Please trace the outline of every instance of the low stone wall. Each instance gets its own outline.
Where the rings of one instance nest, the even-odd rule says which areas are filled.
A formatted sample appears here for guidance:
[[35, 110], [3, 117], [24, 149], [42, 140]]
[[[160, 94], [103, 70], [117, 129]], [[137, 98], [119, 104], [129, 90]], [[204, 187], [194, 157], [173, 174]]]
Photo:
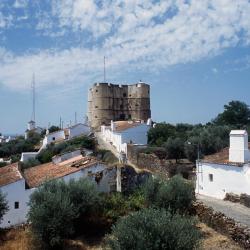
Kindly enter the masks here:
[[235, 203], [239, 203], [247, 207], [250, 207], [250, 195], [244, 194], [238, 195], [231, 193], [226, 193], [224, 200], [227, 200]]
[[238, 243], [243, 247], [246, 249], [250, 249], [250, 228], [247, 227], [237, 223], [232, 219], [219, 212], [215, 212], [211, 207], [206, 206], [201, 202], [196, 201], [193, 205], [194, 210], [196, 214], [202, 222], [203, 222], [217, 231], [228, 236]]

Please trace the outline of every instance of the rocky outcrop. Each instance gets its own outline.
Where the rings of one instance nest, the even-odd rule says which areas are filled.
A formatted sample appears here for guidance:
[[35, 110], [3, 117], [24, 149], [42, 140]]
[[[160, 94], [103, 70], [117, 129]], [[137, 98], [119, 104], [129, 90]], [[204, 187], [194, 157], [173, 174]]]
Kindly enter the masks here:
[[205, 223], [217, 231], [228, 236], [238, 243], [243, 247], [246, 249], [250, 249], [250, 228], [249, 228], [234, 221], [233, 219], [229, 218], [222, 213], [218, 212], [216, 212], [210, 207], [208, 207], [201, 202], [196, 201], [193, 205], [193, 207], [197, 216], [199, 217], [200, 221], [201, 221]]

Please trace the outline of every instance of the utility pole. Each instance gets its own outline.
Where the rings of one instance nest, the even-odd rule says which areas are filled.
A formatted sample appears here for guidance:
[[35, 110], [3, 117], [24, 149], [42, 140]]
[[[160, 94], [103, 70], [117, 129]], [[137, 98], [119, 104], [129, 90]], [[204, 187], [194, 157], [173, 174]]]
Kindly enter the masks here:
[[77, 112], [75, 112], [75, 126], [77, 123]]
[[61, 130], [62, 128], [62, 120], [60, 115], [60, 125], [59, 126]]

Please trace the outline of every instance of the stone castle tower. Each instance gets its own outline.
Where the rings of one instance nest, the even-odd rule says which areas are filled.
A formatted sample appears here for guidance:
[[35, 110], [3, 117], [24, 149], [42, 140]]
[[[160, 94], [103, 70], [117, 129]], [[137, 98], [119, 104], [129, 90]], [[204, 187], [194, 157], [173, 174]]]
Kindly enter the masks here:
[[150, 104], [150, 86], [142, 82], [138, 82], [140, 83], [129, 85], [120, 85], [104, 83], [98, 83], [94, 84], [92, 88], [89, 89], [88, 98], [88, 120], [92, 128], [97, 128], [103, 124], [110, 124], [111, 120], [117, 121], [118, 120], [142, 120], [147, 121], [147, 119], [151, 117]]

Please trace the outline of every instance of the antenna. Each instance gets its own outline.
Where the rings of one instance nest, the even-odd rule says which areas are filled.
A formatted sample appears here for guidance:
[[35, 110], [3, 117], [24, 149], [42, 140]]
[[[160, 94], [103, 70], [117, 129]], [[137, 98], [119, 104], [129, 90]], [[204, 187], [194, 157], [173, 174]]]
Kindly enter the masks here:
[[75, 112], [75, 126], [77, 123], [77, 112]]
[[106, 59], [104, 55], [104, 83], [106, 83]]
[[35, 103], [36, 105], [35, 96], [36, 98], [35, 93], [36, 95], [35, 88], [35, 74], [33, 73], [32, 81], [31, 85], [32, 93], [32, 113], [31, 120], [33, 120], [35, 122], [36, 117], [35, 112]]

